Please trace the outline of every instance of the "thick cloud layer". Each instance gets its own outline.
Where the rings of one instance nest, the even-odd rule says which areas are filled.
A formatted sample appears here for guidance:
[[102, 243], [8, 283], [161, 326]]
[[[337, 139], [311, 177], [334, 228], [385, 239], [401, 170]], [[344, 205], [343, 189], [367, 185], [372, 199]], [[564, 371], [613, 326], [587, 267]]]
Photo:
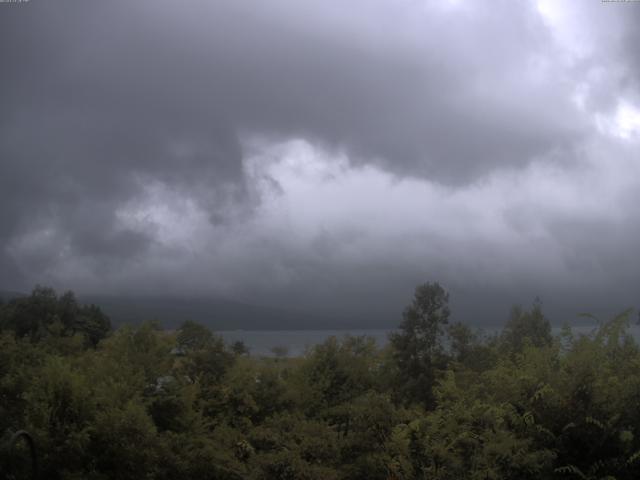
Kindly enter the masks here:
[[415, 283], [436, 278], [470, 301], [460, 307], [469, 316], [539, 295], [561, 308], [623, 308], [639, 298], [637, 248], [638, 241], [639, 141], [637, 21], [640, 6], [623, 3], [531, 1], [340, 1], [248, 0], [126, 1], [32, 0], [27, 3], [0, 5], [0, 287], [15, 289], [41, 282], [88, 291], [225, 295], [265, 303], [389, 315], [407, 300]]

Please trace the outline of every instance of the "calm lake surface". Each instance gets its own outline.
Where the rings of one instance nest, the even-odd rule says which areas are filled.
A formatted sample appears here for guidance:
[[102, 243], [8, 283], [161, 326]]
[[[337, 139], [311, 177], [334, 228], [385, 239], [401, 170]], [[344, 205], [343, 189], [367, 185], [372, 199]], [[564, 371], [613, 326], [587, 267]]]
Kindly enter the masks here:
[[[360, 330], [296, 330], [274, 331], [217, 331], [228, 343], [240, 340], [246, 344], [252, 355], [258, 355], [273, 356], [272, 349], [276, 347], [287, 347], [288, 356], [298, 356], [304, 354], [308, 348], [321, 343], [331, 336], [341, 338], [347, 335], [356, 336], [364, 335], [374, 338], [379, 346], [385, 346], [388, 342], [388, 335], [395, 329], [364, 329]], [[572, 326], [573, 335], [577, 336], [583, 334], [588, 334], [594, 330], [595, 326], [586, 325]], [[486, 327], [478, 330], [485, 335], [492, 335], [501, 331], [502, 327]], [[632, 325], [629, 330], [635, 339], [640, 343], [640, 325]], [[552, 329], [554, 335], [559, 334], [561, 329], [559, 326]]]

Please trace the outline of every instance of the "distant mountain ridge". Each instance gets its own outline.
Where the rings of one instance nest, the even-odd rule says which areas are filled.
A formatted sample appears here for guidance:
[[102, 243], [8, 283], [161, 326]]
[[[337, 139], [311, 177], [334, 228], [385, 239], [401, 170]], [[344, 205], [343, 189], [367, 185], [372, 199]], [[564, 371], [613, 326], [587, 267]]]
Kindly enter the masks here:
[[[199, 322], [214, 330], [348, 330], [396, 328], [401, 318], [400, 314], [385, 312], [346, 314], [340, 312], [258, 305], [216, 297], [129, 296], [98, 294], [77, 294], [80, 303], [98, 305], [110, 318], [114, 326], [125, 324], [139, 324], [148, 320], [156, 320], [163, 328], [174, 329], [186, 320]], [[464, 297], [461, 303], [451, 302], [455, 321], [460, 321], [473, 327], [490, 328], [503, 324], [508, 316], [508, 303], [503, 303], [497, 298], [483, 304], [479, 301], [464, 303]], [[579, 310], [565, 305], [551, 305], [544, 306], [544, 310], [553, 325], [559, 326], [568, 321], [572, 325], [592, 325], [594, 320], [576, 315]], [[0, 290], [0, 301], [6, 302], [11, 299], [28, 296], [29, 293], [12, 290]], [[602, 319], [611, 318], [621, 310], [602, 311], [586, 308]], [[487, 312], [486, 304], [492, 305], [492, 311]]]
[[8, 290], [0, 290], [0, 301], [2, 301], [6, 302], [14, 298], [19, 298], [28, 296], [28, 294], [23, 292], [14, 291]]
[[[186, 320], [199, 322], [214, 330], [296, 330], [349, 329], [387, 327], [389, 325], [372, 325], [364, 319], [332, 313], [322, 313], [260, 305], [255, 305], [227, 299], [198, 297], [190, 298], [150, 296], [125, 296], [94, 294], [77, 294], [78, 302], [85, 304], [96, 304], [109, 316], [114, 326], [125, 324], [139, 324], [147, 320], [157, 321], [163, 328], [174, 329]], [[0, 290], [0, 301], [6, 302], [15, 298], [27, 297], [28, 293], [9, 290]]]
[[136, 324], [149, 320], [156, 320], [165, 328], [177, 328], [185, 319], [201, 323], [214, 330], [281, 330], [348, 329], [368, 327], [363, 320], [329, 313], [325, 314], [268, 306], [255, 305], [224, 299], [212, 298], [125, 297], [104, 295], [78, 295], [79, 302], [96, 304], [108, 315], [115, 326], [127, 323]]

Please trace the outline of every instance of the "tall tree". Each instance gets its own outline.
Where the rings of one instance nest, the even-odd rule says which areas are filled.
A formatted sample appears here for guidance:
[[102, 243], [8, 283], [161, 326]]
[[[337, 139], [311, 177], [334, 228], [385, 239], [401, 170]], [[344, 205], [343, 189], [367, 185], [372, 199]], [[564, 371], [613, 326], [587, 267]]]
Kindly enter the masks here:
[[513, 307], [509, 318], [501, 334], [500, 338], [503, 349], [513, 353], [522, 351], [525, 345], [530, 345], [536, 347], [542, 347], [551, 345], [552, 341], [551, 325], [549, 321], [542, 312], [542, 304], [540, 299], [536, 298], [530, 310], [525, 310], [518, 306]]
[[406, 401], [418, 401], [429, 407], [433, 406], [433, 397], [432, 390], [436, 377], [437, 370], [446, 365], [442, 341], [445, 326], [448, 322], [450, 314], [449, 303], [449, 295], [438, 282], [430, 283], [417, 286], [412, 303], [406, 308], [403, 314], [403, 320], [399, 328], [399, 332], [391, 334], [390, 341], [393, 351], [393, 355], [399, 371], [398, 377], [400, 390], [405, 396]]
[[103, 313], [101, 309], [97, 306], [92, 304], [83, 306], [79, 309], [76, 322], [76, 329], [84, 334], [88, 344], [94, 348], [100, 341], [106, 337], [111, 330], [111, 323], [109, 317]]

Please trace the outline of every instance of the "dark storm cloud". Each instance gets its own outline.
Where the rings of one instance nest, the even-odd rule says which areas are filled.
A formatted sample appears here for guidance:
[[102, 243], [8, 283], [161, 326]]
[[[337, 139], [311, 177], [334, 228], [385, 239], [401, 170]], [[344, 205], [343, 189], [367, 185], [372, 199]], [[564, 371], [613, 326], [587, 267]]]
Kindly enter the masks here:
[[[474, 249], [500, 263], [501, 246], [527, 215], [530, 205], [505, 207], [508, 228], [469, 236], [442, 217], [474, 222], [476, 202], [489, 201], [469, 194], [465, 206], [431, 207], [447, 200], [451, 192], [473, 190], [497, 172], [522, 171], [545, 158], [561, 168], [576, 168], [578, 146], [597, 134], [589, 112], [613, 112], [618, 98], [611, 92], [638, 79], [632, 24], [611, 10], [593, 30], [593, 39], [619, 27], [622, 41], [571, 60], [533, 2], [369, 1], [222, 0], [150, 1], [32, 0], [28, 3], [0, 5], [0, 285], [23, 288], [44, 278], [85, 285], [86, 271], [95, 272], [92, 288], [178, 287], [185, 292], [208, 288], [296, 298], [302, 303], [330, 302], [341, 281], [354, 304], [374, 290], [381, 304], [424, 277], [457, 277], [466, 251]], [[277, 145], [299, 137], [328, 157], [344, 155], [350, 172], [373, 167], [399, 181], [413, 178], [442, 189], [423, 197], [423, 189], [411, 190], [418, 211], [427, 204], [440, 231], [391, 209], [383, 216], [366, 208], [354, 211], [354, 229], [341, 229], [322, 218], [322, 206], [331, 202], [335, 191], [297, 198], [293, 179], [257, 166], [258, 174], [247, 173], [249, 148], [279, 156]], [[416, 260], [405, 259], [394, 242], [374, 248], [367, 245], [386, 233], [369, 226], [381, 224], [416, 237]], [[289, 195], [307, 206], [296, 229], [273, 227], [286, 213], [274, 198]], [[571, 249], [574, 230], [550, 213], [543, 226], [562, 248]], [[578, 244], [574, 265], [582, 265], [591, 251], [606, 252], [609, 245]], [[576, 105], [575, 89], [587, 81], [586, 112]], [[371, 202], [388, 187], [374, 186], [359, 192]], [[320, 232], [308, 233], [309, 241], [288, 242], [317, 223]], [[589, 19], [600, 16], [598, 1], [584, 8]], [[590, 73], [600, 65], [612, 71], [594, 79]], [[594, 236], [589, 227], [575, 226], [578, 235]], [[325, 179], [301, 183], [308, 192]], [[409, 193], [397, 208], [412, 208]], [[343, 248], [348, 252], [331, 260], [332, 253]], [[478, 264], [478, 279], [490, 267]], [[601, 225], [599, 216], [583, 225]], [[325, 286], [305, 291], [309, 283]], [[479, 283], [474, 273], [466, 284]], [[462, 292], [465, 281], [453, 282]], [[519, 268], [535, 268], [535, 260]], [[344, 170], [330, 177], [338, 182]]]
[[[55, 230], [78, 256], [105, 256], [105, 261], [128, 257], [144, 251], [146, 242], [153, 242], [151, 232], [134, 231], [118, 225], [116, 214], [119, 207], [140, 195], [147, 182], [159, 181], [194, 194], [215, 216], [223, 197], [242, 198], [241, 150], [236, 133], [225, 115], [219, 115], [211, 99], [197, 92], [190, 96], [184, 93], [191, 87], [181, 80], [194, 74], [199, 62], [191, 60], [185, 68], [177, 53], [161, 66], [164, 45], [148, 29], [150, 20], [121, 2], [112, 4], [63, 1], [59, 2], [34, 2], [24, 8], [3, 8], [0, 23], [3, 73], [1, 83], [0, 178], [2, 231], [0, 242], [5, 246], [36, 230]], [[43, 268], [47, 257], [55, 265], [60, 244], [42, 244], [37, 266]], [[9, 282], [16, 273], [4, 269], [3, 281]], [[3, 262], [10, 263], [5, 252]]]
[[[298, 135], [347, 149], [364, 161], [376, 160], [395, 172], [430, 176], [449, 182], [465, 181], [500, 165], [523, 165], [534, 155], [571, 143], [584, 128], [565, 95], [572, 86], [546, 70], [554, 68], [549, 36], [532, 4], [496, 1], [489, 10], [472, 4], [450, 11], [440, 2], [349, 2], [297, 2], [281, 0], [266, 4], [242, 1], [188, 2], [178, 6], [173, 2], [78, 2], [69, 0], [34, 4], [8, 12], [3, 19], [9, 85], [4, 90], [10, 107], [33, 105], [38, 114], [50, 113], [56, 123], [83, 121], [108, 144], [124, 137], [126, 158], [120, 160], [153, 163], [153, 169], [162, 169], [157, 159], [135, 147], [163, 149], [159, 136], [179, 136], [182, 131], [201, 131], [227, 126], [231, 133], [257, 131], [286, 137]], [[554, 114], [542, 106], [554, 103]], [[117, 125], [121, 132], [109, 132]]]

